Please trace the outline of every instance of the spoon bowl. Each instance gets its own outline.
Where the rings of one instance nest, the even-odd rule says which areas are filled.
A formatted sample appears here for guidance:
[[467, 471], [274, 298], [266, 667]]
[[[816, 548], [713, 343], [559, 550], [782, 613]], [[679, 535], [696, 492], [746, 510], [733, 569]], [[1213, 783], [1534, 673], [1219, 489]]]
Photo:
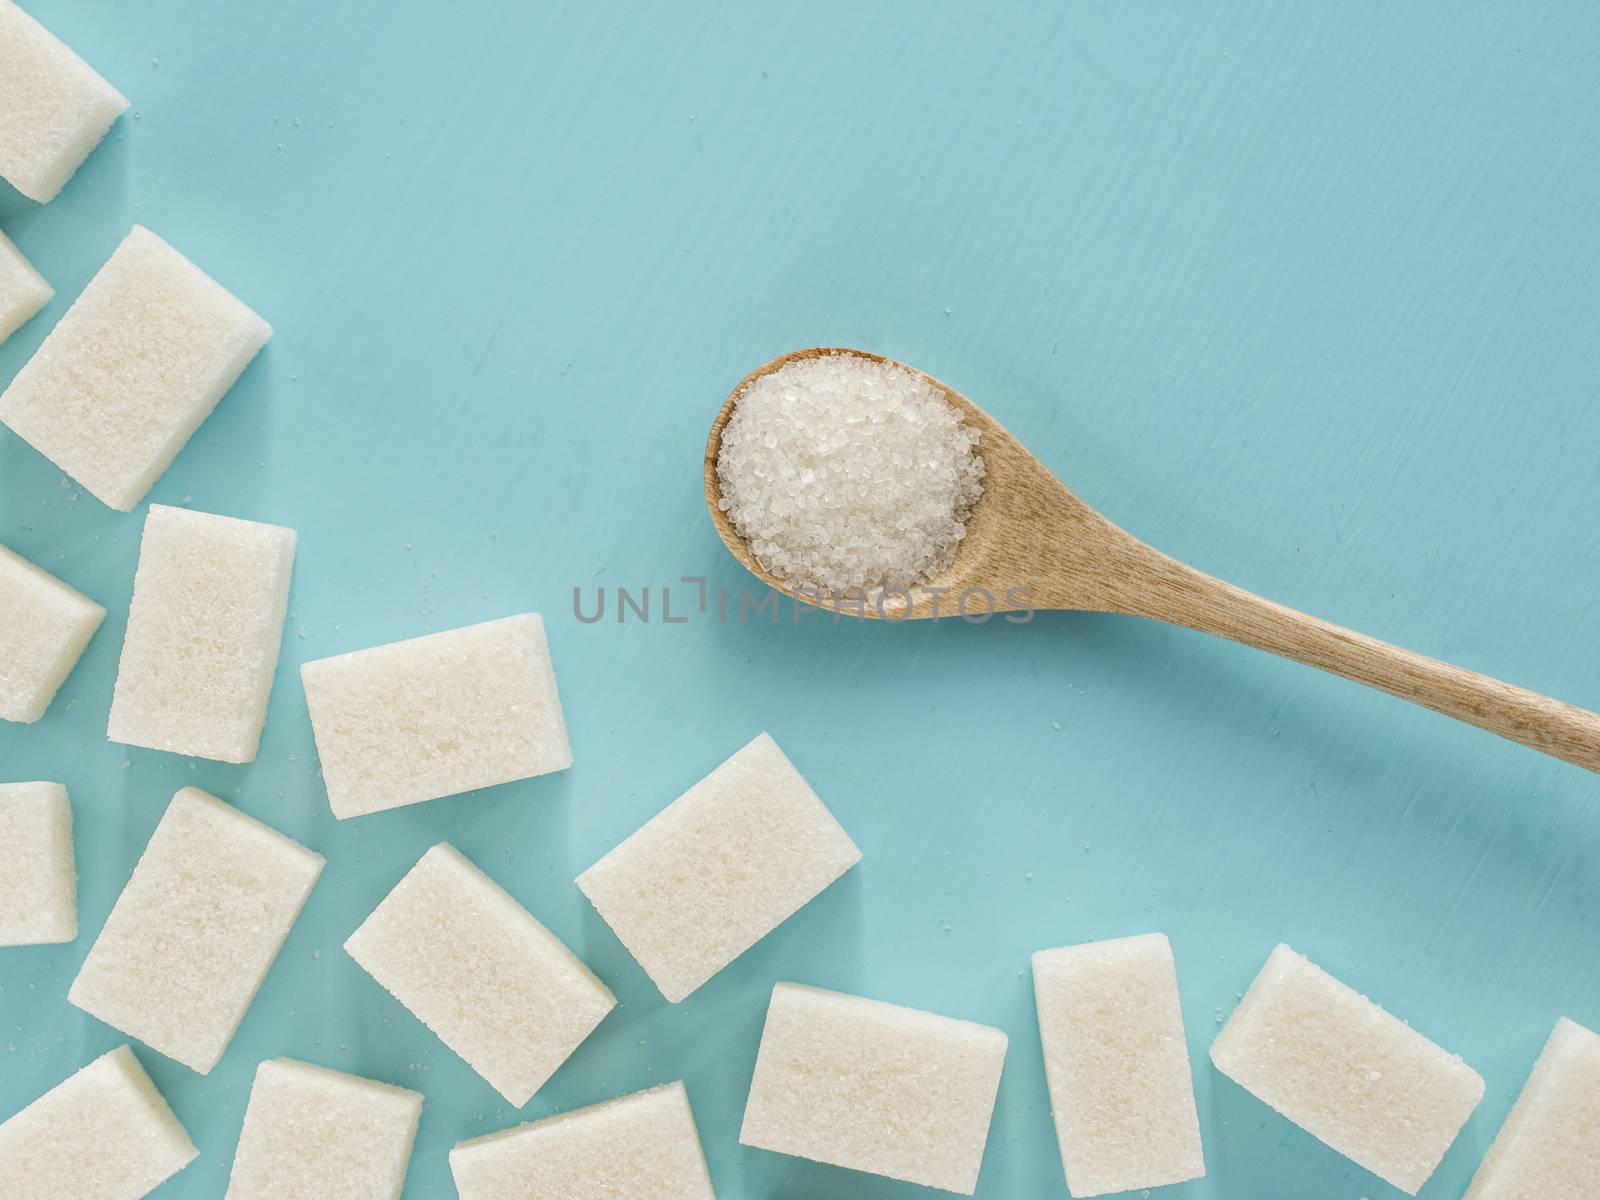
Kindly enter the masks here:
[[950, 565], [926, 583], [857, 604], [838, 603], [839, 611], [871, 619], [927, 619], [956, 616], [962, 593], [968, 594], [968, 610], [1002, 612], [1060, 609], [1115, 611], [1104, 604], [1094, 563], [1118, 540], [1131, 544], [1135, 541], [1083, 502], [990, 415], [955, 389], [905, 364], [860, 350], [820, 347], [794, 351], [774, 359], [746, 375], [728, 396], [712, 425], [705, 452], [704, 483], [708, 511], [719, 536], [735, 557], [767, 586], [798, 601], [814, 604], [835, 599], [797, 588], [770, 572], [757, 558], [721, 507], [721, 485], [717, 467], [723, 432], [739, 399], [756, 380], [801, 360], [833, 355], [849, 355], [894, 366], [924, 380], [960, 414], [964, 423], [980, 431], [978, 450], [985, 464], [984, 491], [966, 523], [965, 535]]
[[[1264, 599], [1170, 558], [1115, 525], [1079, 498], [997, 421], [955, 389], [903, 363], [855, 349], [820, 347], [793, 351], [756, 368], [733, 389], [712, 424], [704, 458], [704, 491], [713, 526], [735, 557], [767, 586], [795, 600], [870, 619], [907, 620], [1020, 611], [1081, 610], [1141, 616], [1211, 633], [1372, 686], [1590, 770], [1600, 772], [1600, 715], [1394, 646]], [[717, 465], [725, 427], [741, 397], [754, 381], [797, 361], [829, 355], [852, 355], [897, 367], [925, 380], [980, 434], [977, 450], [985, 462], [984, 492], [971, 511], [963, 539], [951, 563], [924, 585], [848, 600], [795, 588], [762, 566], [724, 511]]]

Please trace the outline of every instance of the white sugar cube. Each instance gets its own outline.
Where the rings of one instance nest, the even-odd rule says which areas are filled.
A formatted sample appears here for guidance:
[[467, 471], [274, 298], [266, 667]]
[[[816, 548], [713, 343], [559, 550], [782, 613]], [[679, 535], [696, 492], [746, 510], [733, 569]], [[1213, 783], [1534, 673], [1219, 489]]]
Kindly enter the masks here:
[[146, 520], [124, 642], [108, 724], [108, 737], [115, 742], [233, 763], [248, 763], [256, 756], [281, 643], [296, 540], [294, 529], [152, 504]]
[[128, 101], [72, 51], [9, 0], [0, 0], [0, 175], [25, 196], [42, 204], [52, 199], [102, 139], [114, 121], [128, 106]]
[[572, 758], [541, 616], [525, 614], [307, 663], [300, 668], [331, 809], [340, 820], [566, 769]]
[[671, 1003], [682, 1000], [797, 911], [861, 859], [859, 850], [770, 736], [763, 732], [577, 878], [577, 884]]
[[1149, 934], [1037, 952], [1032, 959], [1037, 1009], [1048, 1087], [1069, 1192], [1076, 1198], [1162, 1186], [1202, 1177], [1205, 1168], [1172, 950], [1164, 934]]
[[0, 1189], [12, 1200], [140, 1200], [195, 1159], [199, 1152], [130, 1049], [125, 1045], [93, 1061], [0, 1126]]
[[523, 1106], [615, 1006], [613, 995], [566, 946], [501, 888], [447, 843], [430, 849], [347, 941], [344, 948], [362, 967], [514, 1106]]
[[72, 942], [77, 936], [76, 879], [70, 806], [66, 788], [55, 782], [0, 783], [0, 947]]
[[271, 335], [268, 324], [152, 232], [135, 226], [0, 396], [0, 419], [109, 507], [129, 512], [143, 497]]
[[968, 1195], [975, 1192], [1007, 1046], [1007, 1036], [998, 1029], [854, 996], [781, 982], [773, 989], [740, 1136], [747, 1145]]
[[1600, 1193], [1600, 1035], [1564, 1017], [1556, 1025], [1510, 1113], [1474, 1177], [1464, 1200], [1591, 1200]]
[[27, 724], [40, 719], [104, 618], [104, 608], [0, 544], [0, 612], [6, 615], [0, 622], [0, 719]]
[[1327, 1145], [1408, 1194], [1415, 1194], [1433, 1172], [1483, 1094], [1484, 1082], [1469, 1066], [1283, 944], [1276, 948], [1211, 1048], [1212, 1063], [1224, 1074]]
[[262, 1062], [255, 1075], [225, 1198], [233, 1200], [398, 1200], [403, 1186], [424, 1097], [409, 1090], [287, 1059]]
[[52, 288], [10, 240], [0, 233], [0, 344], [44, 307], [55, 296]]
[[716, 1200], [684, 1086], [678, 1082], [455, 1145], [448, 1156], [459, 1200]]
[[323, 867], [323, 857], [199, 790], [187, 787], [174, 796], [68, 992], [69, 1002], [201, 1074], [209, 1073], [223, 1054], [260, 987]]

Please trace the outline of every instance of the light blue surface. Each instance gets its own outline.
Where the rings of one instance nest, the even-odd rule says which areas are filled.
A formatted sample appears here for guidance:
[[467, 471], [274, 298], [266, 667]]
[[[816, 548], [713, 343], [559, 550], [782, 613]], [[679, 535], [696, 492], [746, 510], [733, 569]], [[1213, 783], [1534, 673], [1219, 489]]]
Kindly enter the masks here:
[[[283, 1054], [420, 1088], [428, 1097], [406, 1197], [452, 1197], [445, 1152], [458, 1139], [682, 1076], [722, 1200], [904, 1200], [932, 1192], [739, 1147], [738, 1126], [769, 989], [780, 978], [815, 983], [999, 1025], [1012, 1038], [979, 1196], [1062, 1196], [1026, 966], [1033, 949], [1159, 928], [1175, 945], [1210, 1174], [1173, 1197], [1351, 1199], [1399, 1194], [1289, 1125], [1209, 1068], [1207, 1045], [1274, 943], [1284, 939], [1479, 1068], [1489, 1092], [1423, 1196], [1458, 1197], [1558, 1014], [1600, 1026], [1600, 791], [1595, 777], [1347, 683], [1203, 637], [1129, 620], [1071, 614], [977, 626], [578, 623], [572, 589], [744, 583], [703, 514], [698, 459], [715, 408], [747, 368], [801, 344], [853, 344], [915, 362], [985, 405], [1090, 501], [1137, 534], [1213, 573], [1367, 632], [1599, 708], [1600, 388], [1600, 11], [1585, 3], [880, 4], [143, 3], [31, 0], [28, 6], [129, 96], [134, 107], [56, 202], [42, 208], [0, 191], [0, 223], [58, 289], [52, 306], [0, 350], [0, 381], [14, 373], [133, 221], [160, 232], [273, 322], [275, 338], [150, 497], [293, 526], [301, 535], [288, 633], [259, 761], [236, 768], [110, 745], [103, 736], [143, 517], [107, 511], [8, 431], [0, 431], [0, 539], [105, 603], [111, 616], [41, 724], [0, 726], [0, 779], [62, 779], [77, 813], [82, 935], [74, 946], [0, 951], [0, 1118], [124, 1038], [65, 1005], [68, 984], [174, 789], [199, 784], [328, 855], [327, 871], [224, 1061], [208, 1078], [138, 1050], [204, 1153], [160, 1198], [220, 1197], [256, 1062]], [[771, 729], [865, 851], [861, 867], [680, 1007], [667, 1006], [570, 882], [579, 871], [760, 729]], [[327, 809], [296, 668], [312, 658], [530, 609], [545, 612], [577, 761], [570, 773], [339, 824]], [[582, 954], [623, 1004], [522, 1113], [514, 1112], [347, 958], [340, 943], [422, 852], [441, 838], [457, 844]]]

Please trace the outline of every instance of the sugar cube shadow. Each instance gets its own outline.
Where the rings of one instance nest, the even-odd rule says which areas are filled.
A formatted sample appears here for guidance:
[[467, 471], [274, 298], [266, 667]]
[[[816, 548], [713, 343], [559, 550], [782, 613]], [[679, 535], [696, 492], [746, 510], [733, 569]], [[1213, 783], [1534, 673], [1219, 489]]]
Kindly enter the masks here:
[[264, 457], [273, 442], [268, 432], [277, 410], [272, 397], [279, 388], [273, 339], [258, 352], [150, 490], [145, 501], [191, 508], [243, 519], [290, 525], [295, 523], [276, 506], [264, 505], [262, 497], [283, 491], [271, 479], [281, 465]]
[[0, 179], [0, 225], [9, 230], [21, 225], [27, 216], [41, 207], [21, 194], [7, 181]]

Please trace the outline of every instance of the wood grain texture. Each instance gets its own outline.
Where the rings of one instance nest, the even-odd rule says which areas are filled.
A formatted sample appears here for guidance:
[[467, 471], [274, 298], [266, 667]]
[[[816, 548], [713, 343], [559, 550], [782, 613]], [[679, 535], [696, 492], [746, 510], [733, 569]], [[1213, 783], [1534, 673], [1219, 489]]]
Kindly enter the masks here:
[[1000, 612], [1047, 609], [1103, 612], [1147, 617], [1223, 637], [1371, 686], [1595, 772], [1600, 772], [1600, 714], [1368, 637], [1261, 597], [1181, 563], [1130, 535], [1084, 502], [984, 410], [951, 387], [909, 365], [848, 347], [813, 347], [781, 355], [748, 374], [731, 393], [714, 419], [704, 455], [703, 478], [708, 511], [719, 536], [730, 551], [768, 586], [801, 601], [820, 601], [818, 596], [797, 591], [763, 567], [722, 509], [718, 468], [722, 431], [750, 383], [797, 360], [847, 354], [893, 364], [926, 380], [981, 433], [979, 448], [986, 466], [985, 490], [968, 523], [967, 534], [950, 566], [922, 587], [877, 601], [851, 604], [840, 598], [820, 597], [823, 606], [867, 619], [914, 620], [956, 615], [951, 597], [980, 592]]

